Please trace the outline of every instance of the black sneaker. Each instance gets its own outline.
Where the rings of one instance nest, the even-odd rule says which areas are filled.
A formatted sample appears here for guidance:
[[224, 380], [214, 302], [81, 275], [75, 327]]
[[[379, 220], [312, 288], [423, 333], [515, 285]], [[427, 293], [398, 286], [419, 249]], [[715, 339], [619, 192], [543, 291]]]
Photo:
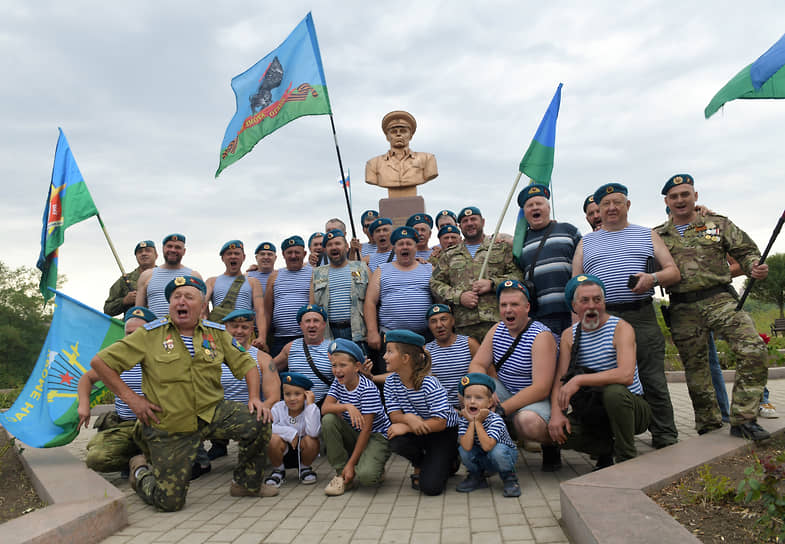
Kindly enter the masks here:
[[192, 470], [190, 480], [198, 479], [201, 475], [209, 473], [211, 470], [211, 465], [208, 464], [206, 467], [202, 467], [199, 462], [195, 462], [192, 466]]
[[480, 473], [469, 473], [463, 481], [456, 486], [456, 491], [467, 493], [480, 489], [487, 488], [488, 484], [484, 476]]
[[519, 497], [521, 494], [521, 489], [517, 477], [514, 473], [510, 473], [503, 476], [500, 474], [502, 478], [503, 484], [503, 497]]
[[227, 455], [228, 454], [226, 445], [221, 443], [213, 443], [212, 447], [208, 450], [207, 455], [210, 460], [214, 460]]
[[731, 425], [730, 432], [731, 436], [743, 438], [750, 440], [757, 441], [765, 440], [770, 438], [770, 433], [764, 429], [755, 421], [748, 421], [739, 425]]
[[718, 429], [722, 428], [723, 424], [722, 421], [718, 422], [711, 423], [697, 430], [698, 435], [703, 435]]
[[544, 472], [554, 472], [559, 470], [562, 468], [562, 464], [560, 452], [560, 447], [557, 445], [546, 445], [544, 444], [541, 446], [542, 450], [542, 465], [541, 470]]
[[599, 455], [595, 466], [592, 471], [598, 471], [613, 465], [614, 461], [612, 454], [606, 454], [604, 455]]

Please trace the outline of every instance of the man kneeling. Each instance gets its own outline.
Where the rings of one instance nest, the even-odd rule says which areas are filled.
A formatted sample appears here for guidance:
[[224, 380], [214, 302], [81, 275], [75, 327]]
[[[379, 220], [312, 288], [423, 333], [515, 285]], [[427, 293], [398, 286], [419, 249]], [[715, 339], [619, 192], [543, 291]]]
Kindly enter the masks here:
[[[552, 439], [564, 447], [598, 456], [597, 470], [613, 464], [613, 460], [622, 461], [635, 457], [637, 453], [634, 443], [634, 436], [647, 430], [650, 419], [650, 409], [644, 398], [635, 360], [636, 346], [633, 328], [626, 322], [605, 312], [605, 288], [599, 277], [588, 275], [579, 275], [570, 280], [565, 289], [565, 299], [581, 320], [561, 335], [559, 365], [551, 396], [551, 417], [548, 428]], [[569, 405], [574, 409], [566, 415]]]

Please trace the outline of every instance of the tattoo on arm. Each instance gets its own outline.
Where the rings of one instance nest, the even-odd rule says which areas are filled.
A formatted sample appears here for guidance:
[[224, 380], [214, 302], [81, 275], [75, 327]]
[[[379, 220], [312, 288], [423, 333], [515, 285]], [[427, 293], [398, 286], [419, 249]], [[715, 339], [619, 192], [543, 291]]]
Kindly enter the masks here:
[[277, 368], [275, 364], [271, 362], [270, 364], [269, 362], [268, 369], [272, 372], [277, 372]]

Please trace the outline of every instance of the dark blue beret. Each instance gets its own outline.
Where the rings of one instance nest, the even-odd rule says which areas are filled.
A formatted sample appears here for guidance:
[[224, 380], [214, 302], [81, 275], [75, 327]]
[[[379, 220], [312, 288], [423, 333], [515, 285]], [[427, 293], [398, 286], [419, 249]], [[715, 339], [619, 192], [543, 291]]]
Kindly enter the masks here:
[[392, 225], [392, 220], [388, 218], [378, 218], [372, 222], [368, 227], [369, 233], [372, 235], [375, 230], [379, 227], [385, 225]]
[[221, 321], [223, 323], [234, 321], [249, 321], [254, 322], [256, 318], [256, 314], [252, 310], [240, 309], [236, 309], [231, 312], [224, 317]]
[[309, 249], [314, 238], [320, 237], [324, 237], [324, 233], [320, 232], [315, 232], [309, 237], [308, 242]]
[[427, 214], [422, 213], [418, 213], [413, 215], [409, 217], [405, 225], [409, 227], [415, 227], [413, 226], [420, 223], [427, 224], [431, 229], [433, 226], [433, 220], [431, 216]]
[[496, 289], [496, 295], [498, 300], [503, 290], [508, 289], [515, 289], [521, 291], [525, 295], [527, 300], [531, 298], [528, 290], [525, 285], [521, 282], [517, 280], [512, 279], [508, 279], [503, 281], [498, 285]]
[[628, 191], [627, 187], [619, 183], [611, 183], [605, 184], [598, 188], [593, 195], [594, 201], [596, 203], [599, 205], [602, 199], [609, 194], [620, 193], [624, 195], [628, 195]]
[[688, 174], [677, 174], [668, 179], [663, 188], [661, 192], [662, 195], [667, 195], [668, 191], [675, 186], [687, 184], [694, 187], [694, 180], [692, 176]]
[[328, 348], [328, 354], [339, 353], [345, 353], [353, 357], [355, 361], [361, 363], [365, 361], [365, 356], [361, 348], [355, 342], [342, 338], [336, 338], [330, 345]]
[[440, 228], [438, 233], [438, 237], [440, 237], [445, 234], [450, 233], [461, 234], [459, 229], [457, 226], [453, 225], [445, 225]]
[[397, 227], [393, 232], [390, 238], [391, 244], [396, 244], [399, 240], [407, 238], [413, 240], [416, 244], [418, 241], [418, 236], [416, 232], [413, 228], [409, 227]]
[[238, 240], [230, 240], [221, 247], [219, 255], [222, 256], [227, 250], [232, 249], [239, 249], [244, 251], [244, 246], [242, 241]]
[[143, 240], [145, 241], [140, 241], [136, 246], [134, 250], [134, 254], [135, 254], [141, 249], [149, 247], [155, 250], [155, 246], [153, 241], [149, 240]]
[[186, 275], [182, 276], [177, 276], [168, 283], [165, 288], [165, 297], [167, 302], [169, 302], [171, 294], [176, 288], [184, 286], [190, 286], [195, 287], [200, 290], [202, 294], [206, 294], [206, 287], [203, 281], [195, 276]]
[[305, 243], [302, 237], [298, 236], [299, 235], [294, 235], [284, 240], [281, 245], [283, 251], [291, 247], [299, 246], [305, 248]]
[[274, 253], [276, 252], [276, 246], [273, 244], [269, 242], [261, 242], [257, 247], [254, 253], [258, 253], [261, 251], [270, 251]]
[[297, 322], [300, 323], [304, 314], [311, 312], [315, 312], [320, 314], [326, 322], [328, 318], [326, 310], [322, 306], [315, 304], [309, 304], [301, 307], [298, 311], [296, 315]]
[[606, 290], [604, 284], [600, 278], [596, 276], [587, 274], [581, 274], [576, 276], [575, 276], [568, 281], [565, 287], [565, 299], [568, 305], [571, 309], [575, 291], [582, 284], [587, 282], [599, 285], [602, 289], [604, 297], [606, 294]]
[[345, 238], [345, 234], [342, 230], [338, 229], [332, 229], [325, 234], [322, 241], [322, 247], [326, 246], [327, 242], [335, 238], [340, 237]]
[[314, 385], [312, 381], [307, 377], [302, 374], [294, 372], [285, 372], [280, 374], [280, 377], [282, 385], [288, 385], [300, 387], [306, 390], [310, 390]]
[[458, 221], [466, 217], [473, 215], [477, 215], [483, 217], [480, 211], [477, 207], [473, 206], [469, 206], [464, 208], [459, 212], [458, 217]]
[[518, 205], [522, 208], [528, 199], [533, 197], [540, 196], [549, 199], [550, 197], [550, 189], [546, 185], [540, 184], [531, 184], [523, 189], [519, 194], [517, 198]]
[[470, 373], [463, 376], [460, 381], [458, 389], [459, 394], [463, 395], [466, 387], [473, 385], [482, 385], [488, 388], [491, 393], [495, 392], [496, 387], [493, 379], [486, 374], [482, 373]]
[[446, 216], [451, 218], [455, 221], [457, 222], [457, 217], [455, 213], [450, 210], [444, 209], [446, 210], [442, 210], [437, 214], [436, 223], [438, 223], [439, 219], [440, 219]]
[[365, 210], [361, 216], [361, 223], [363, 223], [364, 224], [366, 220], [370, 218], [374, 219], [378, 218], [379, 214], [379, 212], [375, 210]]
[[124, 319], [125, 322], [132, 318], [139, 318], [144, 320], [149, 323], [156, 319], [156, 315], [152, 311], [145, 307], [135, 306], [130, 308], [125, 312]]
[[420, 347], [424, 346], [425, 340], [423, 336], [408, 330], [402, 329], [397, 329], [386, 332], [384, 338], [386, 343], [397, 343], [408, 344]]
[[168, 241], [172, 241], [177, 242], [177, 241], [182, 242], [185, 244], [186, 240], [185, 236], [181, 234], [174, 233], [165, 237], [162, 242], [162, 245], [165, 245]]
[[583, 204], [583, 212], [586, 213], [587, 209], [590, 204], [595, 202], [593, 193], [592, 195], [587, 196]]
[[436, 314], [447, 313], [452, 314], [451, 308], [447, 305], [443, 304], [434, 304], [427, 310], [426, 318], [430, 318], [432, 316]]

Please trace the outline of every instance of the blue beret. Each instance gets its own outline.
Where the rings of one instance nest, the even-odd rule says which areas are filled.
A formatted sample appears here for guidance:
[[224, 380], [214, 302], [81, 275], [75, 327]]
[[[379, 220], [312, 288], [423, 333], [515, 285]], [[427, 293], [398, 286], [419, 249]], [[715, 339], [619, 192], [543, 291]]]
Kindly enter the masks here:
[[280, 378], [282, 385], [288, 385], [300, 387], [306, 390], [310, 390], [314, 384], [309, 378], [302, 374], [294, 372], [285, 372], [280, 374]]
[[135, 306], [130, 308], [125, 312], [124, 319], [125, 322], [132, 318], [139, 318], [144, 320], [148, 323], [154, 321], [157, 317], [152, 311], [145, 307]]
[[413, 228], [409, 227], [397, 227], [393, 232], [390, 238], [391, 244], [396, 244], [399, 240], [407, 238], [413, 240], [416, 244], [418, 241], [418, 236], [416, 232]]
[[392, 225], [392, 220], [388, 218], [378, 218], [372, 222], [368, 227], [369, 233], [372, 235], [375, 230], [379, 227], [383, 225]]
[[662, 195], [667, 195], [668, 191], [675, 186], [687, 184], [694, 187], [694, 180], [692, 176], [688, 174], [677, 174], [668, 179], [663, 188], [661, 192]]
[[397, 329], [386, 332], [384, 339], [386, 343], [397, 343], [408, 344], [420, 347], [424, 346], [425, 340], [423, 336], [408, 330], [402, 329]]
[[500, 298], [501, 292], [506, 289], [515, 289], [521, 291], [525, 295], [527, 300], [531, 298], [528, 290], [524, 284], [517, 280], [508, 279], [499, 283], [496, 289], [496, 293], [497, 299]]
[[365, 356], [361, 348], [355, 342], [342, 338], [336, 338], [328, 347], [328, 354], [339, 353], [345, 353], [353, 357], [356, 361], [361, 363], [365, 361]]
[[587, 196], [583, 204], [583, 211], [585, 214], [589, 205], [595, 202], [593, 193], [592, 195]]
[[565, 299], [568, 305], [572, 310], [572, 304], [575, 291], [582, 284], [588, 282], [596, 284], [602, 288], [603, 294], [605, 297], [606, 291], [604, 284], [600, 278], [596, 276], [587, 274], [580, 274], [570, 279], [565, 286]]
[[460, 231], [458, 227], [454, 225], [445, 225], [440, 228], [438, 233], [438, 237], [440, 237], [445, 234], [450, 233], [460, 234]]
[[182, 242], [185, 244], [186, 240], [185, 236], [181, 234], [174, 233], [165, 237], [162, 242], [162, 245], [165, 245], [168, 241], [172, 241], [177, 242], [177, 241]]
[[438, 223], [439, 219], [446, 216], [452, 218], [453, 220], [457, 222], [457, 217], [455, 213], [450, 210], [444, 209], [446, 210], [441, 210], [437, 215], [436, 222]]
[[299, 236], [295, 235], [284, 240], [281, 245], [283, 251], [291, 247], [299, 246], [304, 248], [305, 244], [303, 238]]
[[603, 185], [596, 190], [593, 195], [594, 202], [599, 205], [602, 199], [605, 195], [616, 193], [620, 193], [624, 195], [628, 195], [628, 191], [627, 187], [619, 183], [614, 182]]
[[427, 214], [422, 213], [418, 213], [413, 215], [409, 217], [405, 225], [409, 227], [414, 227], [414, 225], [422, 223], [428, 225], [431, 229], [433, 226], [433, 220], [431, 216]]
[[451, 308], [447, 305], [443, 304], [433, 304], [428, 310], [426, 315], [426, 319], [436, 314], [447, 313], [452, 314]]
[[470, 373], [463, 376], [460, 381], [458, 389], [459, 394], [463, 395], [466, 387], [473, 385], [482, 385], [488, 388], [491, 393], [495, 392], [496, 387], [493, 379], [486, 374], [482, 373]]
[[136, 246], [134, 250], [134, 254], [136, 254], [140, 249], [149, 247], [155, 250], [155, 246], [153, 241], [149, 240], [143, 240], [145, 241], [140, 241]]
[[459, 222], [463, 218], [473, 215], [477, 215], [483, 217], [480, 211], [477, 207], [469, 206], [464, 208], [459, 212], [458, 217]]
[[256, 314], [252, 310], [240, 309], [236, 309], [231, 312], [224, 317], [221, 321], [223, 323], [234, 321], [242, 322], [245, 321], [249, 321], [254, 322], [256, 318]]
[[230, 240], [221, 247], [219, 255], [222, 256], [227, 250], [232, 249], [239, 249], [244, 251], [244, 246], [242, 241], [238, 240]]
[[300, 323], [304, 314], [311, 312], [315, 312], [320, 314], [326, 322], [328, 318], [326, 310], [322, 306], [315, 304], [309, 304], [301, 307], [298, 311], [296, 317], [298, 323]]
[[206, 294], [206, 287], [203, 281], [195, 276], [186, 275], [182, 276], [177, 276], [168, 283], [165, 288], [165, 297], [167, 302], [169, 302], [171, 294], [176, 288], [184, 286], [190, 286], [195, 287], [201, 291], [203, 295]]
[[342, 230], [338, 229], [332, 229], [325, 234], [322, 241], [322, 247], [326, 246], [327, 242], [335, 238], [340, 237], [345, 238], [345, 234]]
[[276, 246], [273, 244], [269, 242], [261, 242], [257, 247], [254, 253], [258, 253], [261, 251], [270, 251], [274, 253], [276, 252]]
[[378, 218], [379, 214], [379, 212], [375, 210], [365, 210], [361, 216], [361, 223], [363, 223], [364, 224], [366, 220], [370, 218], [374, 219]]
[[320, 237], [324, 237], [324, 233], [320, 232], [317, 231], [317, 232], [312, 233], [308, 240], [308, 247], [310, 248], [312, 242], [314, 238]]
[[550, 197], [550, 189], [546, 185], [540, 184], [531, 184], [523, 189], [519, 194], [517, 198], [518, 205], [522, 208], [528, 199], [533, 197], [540, 196], [549, 199]]

